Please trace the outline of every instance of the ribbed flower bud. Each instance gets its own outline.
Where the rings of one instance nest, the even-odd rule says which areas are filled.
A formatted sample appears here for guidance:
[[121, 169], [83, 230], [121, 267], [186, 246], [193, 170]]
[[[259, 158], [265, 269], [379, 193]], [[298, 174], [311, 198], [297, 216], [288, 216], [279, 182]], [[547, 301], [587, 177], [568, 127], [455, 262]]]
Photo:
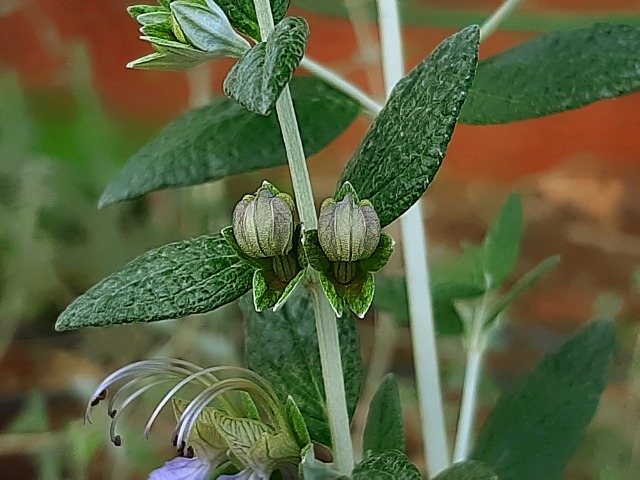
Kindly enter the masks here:
[[247, 195], [236, 205], [233, 215], [233, 230], [237, 243], [246, 255], [253, 258], [269, 258], [287, 254], [291, 251], [294, 228], [293, 215], [293, 203], [290, 196], [283, 194], [274, 195], [267, 187], [261, 187], [254, 195]]
[[381, 228], [379, 219], [371, 203], [366, 200], [356, 203], [351, 194], [347, 193], [341, 201], [336, 202], [332, 199], [325, 201], [321, 208], [318, 223], [318, 240], [329, 260], [336, 262], [353, 262], [371, 257], [376, 248], [380, 238]]

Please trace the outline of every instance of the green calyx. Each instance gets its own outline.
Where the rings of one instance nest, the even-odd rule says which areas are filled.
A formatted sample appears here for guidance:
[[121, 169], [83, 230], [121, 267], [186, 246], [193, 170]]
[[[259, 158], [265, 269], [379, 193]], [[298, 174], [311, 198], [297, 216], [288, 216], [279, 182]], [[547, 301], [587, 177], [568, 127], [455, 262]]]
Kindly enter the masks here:
[[393, 250], [394, 242], [390, 236], [380, 232], [380, 223], [371, 203], [365, 200], [361, 201], [350, 183], [346, 182], [334, 198], [327, 199], [322, 205], [318, 223], [318, 230], [305, 231], [303, 241], [306, 258], [309, 264], [321, 273], [322, 286], [336, 314], [340, 316], [346, 307], [362, 318], [371, 305], [375, 288], [373, 274], [386, 264]]
[[258, 312], [268, 308], [278, 309], [293, 291], [303, 277], [304, 271], [300, 257], [300, 228], [295, 226], [293, 213], [295, 204], [290, 196], [281, 192], [266, 180], [254, 195], [247, 195], [237, 204], [233, 214], [233, 225], [222, 230], [223, 235], [234, 250], [243, 261], [254, 268], [253, 283], [254, 305]]

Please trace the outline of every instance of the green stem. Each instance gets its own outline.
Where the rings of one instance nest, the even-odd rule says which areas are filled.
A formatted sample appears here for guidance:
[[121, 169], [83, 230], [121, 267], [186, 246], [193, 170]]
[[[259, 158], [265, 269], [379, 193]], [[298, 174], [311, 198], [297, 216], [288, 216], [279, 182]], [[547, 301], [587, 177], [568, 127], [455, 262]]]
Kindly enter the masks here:
[[523, 0], [506, 0], [483, 24], [480, 29], [480, 42], [482, 42], [495, 32], [502, 21], [514, 12], [522, 1]]
[[[337, 324], [335, 315], [321, 287], [318, 272], [308, 269], [307, 287], [312, 297], [316, 320], [316, 325], [327, 405], [327, 412], [332, 441], [335, 470], [348, 476], [353, 468], [353, 450], [346, 401]], [[305, 229], [317, 229], [317, 219], [311, 185], [295, 112], [287, 85], [276, 103], [276, 111], [280, 125], [287, 155], [300, 219]], [[253, 0], [262, 37], [265, 41], [274, 29], [273, 19], [269, 0]]]
[[[419, 200], [401, 218], [403, 249], [411, 323], [412, 342], [419, 404], [425, 457], [429, 476], [433, 477], [449, 466], [450, 461], [439, 372], [430, 282], [426, 236], [423, 223], [423, 214]], [[378, 22], [380, 27], [383, 67], [387, 95], [391, 94], [392, 89], [404, 74], [404, 67], [402, 43], [398, 6], [396, 0], [378, 0]]]

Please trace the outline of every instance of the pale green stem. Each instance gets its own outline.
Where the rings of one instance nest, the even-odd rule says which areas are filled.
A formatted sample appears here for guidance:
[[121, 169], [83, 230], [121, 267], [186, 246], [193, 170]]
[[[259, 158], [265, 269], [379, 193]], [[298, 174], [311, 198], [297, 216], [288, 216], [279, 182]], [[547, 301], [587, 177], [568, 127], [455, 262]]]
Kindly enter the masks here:
[[[458, 425], [454, 451], [454, 462], [459, 462], [468, 459], [470, 453], [475, 420], [478, 387], [482, 368], [482, 364], [486, 349], [489, 332], [484, 327], [486, 319], [489, 297], [489, 293], [484, 293], [480, 305], [474, 310], [470, 321], [466, 322], [466, 328], [469, 332], [466, 341], [467, 358]], [[488, 291], [491, 285], [487, 277], [486, 282], [486, 290]]]
[[[318, 273], [310, 268], [307, 286], [312, 297], [316, 320], [316, 325], [327, 404], [327, 411], [333, 446], [334, 468], [343, 475], [350, 475], [354, 463], [349, 421], [347, 409], [337, 324], [335, 315], [321, 287]], [[300, 219], [305, 229], [317, 229], [317, 220], [310, 180], [295, 113], [288, 85], [287, 85], [276, 103], [276, 110], [286, 150]], [[273, 30], [274, 26], [269, 0], [253, 0], [262, 37], [266, 40]]]
[[495, 32], [503, 20], [511, 15], [518, 7], [522, 0], [506, 0], [483, 24], [480, 29], [480, 42], [482, 42]]
[[[424, 453], [430, 478], [448, 467], [450, 463], [439, 374], [433, 313], [430, 291], [430, 278], [427, 257], [427, 245], [421, 206], [419, 200], [401, 218], [404, 260], [411, 321], [412, 340], [416, 373], [416, 380], [421, 417], [421, 424], [424, 440]], [[377, 0], [384, 73], [387, 94], [389, 96], [395, 84], [404, 76], [404, 63], [398, 7], [396, 0]]]
[[362, 106], [366, 114], [371, 117], [375, 117], [379, 113], [383, 106], [370, 97], [367, 93], [338, 74], [321, 64], [307, 56], [305, 56], [299, 65], [311, 73], [322, 79], [337, 89], [341, 91], [355, 100]]

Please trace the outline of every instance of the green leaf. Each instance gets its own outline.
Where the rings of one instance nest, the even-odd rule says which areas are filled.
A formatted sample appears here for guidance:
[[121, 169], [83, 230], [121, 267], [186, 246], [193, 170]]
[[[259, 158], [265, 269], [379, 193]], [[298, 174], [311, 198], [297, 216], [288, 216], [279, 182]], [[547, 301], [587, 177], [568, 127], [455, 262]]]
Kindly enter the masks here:
[[498, 476], [489, 468], [480, 462], [476, 461], [466, 461], [464, 462], [455, 464], [436, 476], [434, 480], [498, 480]]
[[[243, 33], [257, 40], [261, 40], [260, 31], [255, 11], [253, 0], [216, 0], [216, 2], [223, 10], [226, 14], [234, 28]], [[278, 24], [283, 18], [289, 8], [290, 0], [270, 0], [271, 9], [275, 24]]]
[[231, 69], [224, 82], [224, 92], [249, 110], [262, 115], [268, 115], [273, 109], [282, 91], [292, 78], [293, 73], [301, 61], [306, 49], [309, 33], [308, 23], [303, 19], [298, 17], [288, 17], [277, 25], [266, 41], [258, 44], [245, 53]]
[[560, 256], [554, 256], [546, 259], [539, 263], [521, 277], [506, 294], [501, 297], [493, 306], [485, 322], [485, 326], [491, 325], [505, 309], [509, 307], [512, 303], [528, 290], [560, 262]]
[[505, 123], [553, 114], [581, 107], [605, 98], [613, 98], [640, 90], [640, 60], [637, 53], [640, 49], [640, 28], [627, 25], [617, 25], [598, 23], [588, 27], [542, 35], [481, 62], [471, 91], [460, 116], [460, 122], [475, 124], [488, 124]]
[[419, 470], [413, 465], [405, 454], [396, 450], [387, 450], [376, 455], [371, 456], [365, 459], [354, 468], [351, 478], [353, 480], [420, 480], [421, 476]]
[[617, 346], [615, 326], [611, 321], [597, 321], [586, 326], [556, 352], [548, 355], [515, 389], [501, 398], [480, 432], [472, 457], [485, 463], [493, 469], [500, 480], [545, 480], [559, 478], [567, 463], [583, 440], [585, 431], [595, 412], [606, 383]]
[[404, 429], [401, 404], [397, 382], [393, 374], [387, 374], [383, 379], [370, 404], [363, 439], [363, 449], [365, 457], [371, 455], [376, 455], [388, 450], [397, 450], [405, 453], [405, 446]]
[[[269, 311], [255, 312], [251, 300], [246, 297], [240, 303], [245, 320], [245, 331], [246, 353], [249, 368], [264, 376], [274, 387], [280, 398], [284, 401], [291, 395], [301, 412], [314, 442], [329, 446], [331, 439], [326, 412], [326, 405], [323, 380], [312, 303], [305, 289], [297, 289], [284, 306], [277, 312]], [[359, 397], [362, 380], [362, 369], [357, 326], [350, 315], [346, 315], [338, 322], [342, 361], [349, 414], [352, 418]]]
[[386, 226], [401, 215], [420, 198], [436, 175], [444, 157], [460, 111], [474, 78], [478, 57], [479, 29], [476, 25], [466, 28], [444, 41], [424, 60], [398, 83], [392, 92], [388, 101], [367, 132], [358, 149], [347, 165], [338, 183], [339, 187], [346, 181], [350, 181], [361, 198], [370, 200], [379, 216], [382, 226]]
[[285, 405], [285, 413], [297, 442], [301, 448], [307, 446], [312, 442], [302, 414], [292, 397], [288, 395]]
[[488, 230], [483, 241], [484, 273], [486, 284], [490, 290], [500, 286], [512, 271], [516, 264], [519, 256], [523, 232], [523, 218], [521, 196], [514, 192], [509, 197], [498, 215], [494, 220]]
[[148, 322], [207, 312], [233, 301], [249, 290], [253, 270], [236, 255], [221, 234], [202, 236], [162, 246], [141, 255], [96, 285], [73, 302], [60, 316], [55, 327], [57, 331], [89, 326], [103, 326], [136, 322]]
[[171, 52], [155, 52], [153, 53], [129, 62], [126, 66], [126, 68], [149, 70], [186, 70], [194, 67], [200, 64], [203, 60]]
[[486, 283], [484, 275], [484, 250], [479, 246], [462, 242], [463, 251], [461, 256], [439, 264], [435, 264], [431, 266], [433, 281], [433, 287], [432, 292], [435, 299], [451, 300], [473, 298], [481, 295], [486, 289]]
[[[107, 186], [100, 200], [101, 207], [136, 198], [155, 190], [195, 185], [220, 179], [230, 175], [244, 173], [286, 164], [286, 153], [275, 114], [265, 117], [249, 112], [230, 98], [217, 98], [209, 105], [190, 111], [164, 128], [157, 137], [145, 146], [128, 161], [116, 179]], [[356, 118], [360, 109], [358, 104], [314, 77], [293, 78], [290, 85], [295, 105], [306, 155], [310, 156], [322, 150], [343, 132]]]
[[250, 49], [250, 44], [234, 31], [224, 13], [214, 2], [209, 2], [208, 7], [184, 1], [175, 1], [170, 4], [171, 11], [187, 39], [195, 47], [216, 57], [239, 57]]

